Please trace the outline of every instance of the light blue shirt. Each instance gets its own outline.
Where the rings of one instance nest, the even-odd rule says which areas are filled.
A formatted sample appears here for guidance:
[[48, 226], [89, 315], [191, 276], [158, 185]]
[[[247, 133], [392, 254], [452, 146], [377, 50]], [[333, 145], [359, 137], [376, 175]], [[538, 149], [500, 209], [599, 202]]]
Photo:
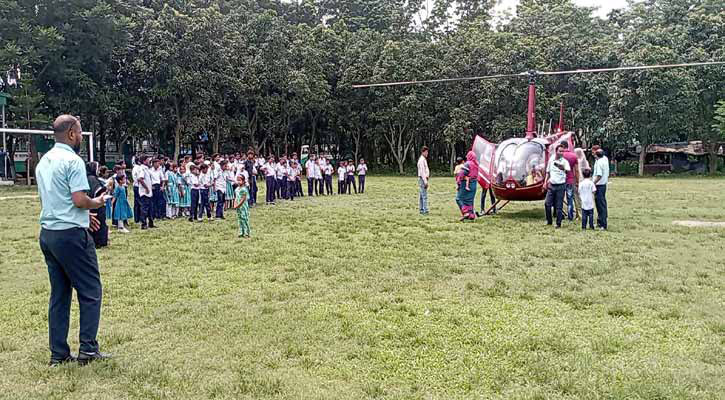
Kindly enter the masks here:
[[593, 171], [593, 177], [601, 176], [600, 180], [595, 185], [605, 185], [608, 183], [609, 173], [609, 162], [607, 157], [604, 156], [597, 160], [596, 160]]
[[84, 161], [66, 144], [56, 143], [52, 149], [44, 155], [37, 166], [35, 171], [42, 208], [40, 219], [40, 223], [43, 229], [50, 230], [64, 230], [74, 228], [89, 228], [89, 211], [75, 207], [71, 197], [72, 193], [90, 190]]

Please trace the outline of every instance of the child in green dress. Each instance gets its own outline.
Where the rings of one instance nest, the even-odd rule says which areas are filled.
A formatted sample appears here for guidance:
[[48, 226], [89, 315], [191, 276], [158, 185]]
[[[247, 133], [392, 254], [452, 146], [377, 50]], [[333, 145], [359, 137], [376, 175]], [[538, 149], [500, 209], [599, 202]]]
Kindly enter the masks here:
[[242, 174], [236, 177], [238, 187], [235, 189], [235, 202], [234, 207], [237, 212], [237, 217], [239, 228], [239, 237], [245, 237], [249, 238], [251, 235], [251, 230], [249, 222], [249, 204], [248, 206], [249, 191], [246, 185], [246, 179]]

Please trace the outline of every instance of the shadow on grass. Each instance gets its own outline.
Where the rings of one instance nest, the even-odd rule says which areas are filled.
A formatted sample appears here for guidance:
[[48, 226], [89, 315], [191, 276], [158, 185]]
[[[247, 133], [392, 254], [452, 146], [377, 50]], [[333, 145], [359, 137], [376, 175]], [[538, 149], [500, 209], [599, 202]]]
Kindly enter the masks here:
[[535, 209], [529, 209], [517, 211], [512, 211], [504, 209], [500, 211], [496, 214], [496, 217], [505, 219], [522, 220], [544, 220], [543, 210]]

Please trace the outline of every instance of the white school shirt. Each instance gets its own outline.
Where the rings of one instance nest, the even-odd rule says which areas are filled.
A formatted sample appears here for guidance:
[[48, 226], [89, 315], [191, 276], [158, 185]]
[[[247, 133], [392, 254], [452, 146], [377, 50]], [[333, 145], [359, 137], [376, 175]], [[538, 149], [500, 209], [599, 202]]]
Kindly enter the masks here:
[[132, 172], [133, 186], [137, 188], [138, 188], [140, 183], [138, 180], [142, 175], [142, 166], [140, 165], [136, 165], [132, 168]]
[[153, 168], [150, 170], [151, 180], [151, 184], [153, 185], [157, 184], [161, 184], [163, 172], [162, 172], [161, 168], [157, 169]]
[[587, 178], [582, 181], [580, 181], [578, 189], [582, 205], [582, 210], [594, 210], [594, 192], [596, 192], [596, 188], [592, 180]]
[[139, 178], [143, 178], [146, 185], [141, 185], [139, 182], [139, 195], [145, 197], [153, 197], [152, 186], [152, 182], [151, 171], [147, 166], [143, 165], [139, 173]]
[[314, 178], [314, 166], [315, 162], [311, 159], [307, 161], [305, 165], [306, 170], [306, 174], [308, 178]]
[[211, 174], [212, 173], [209, 172], [205, 173], [200, 173], [199, 176], [199, 181], [202, 188], [203, 189], [210, 187], [212, 184], [212, 179]]
[[287, 168], [285, 167], [284, 163], [278, 163], [276, 167], [276, 178], [279, 179], [283, 179], [285, 175], [286, 171]]
[[327, 164], [326, 165], [324, 169], [325, 175], [330, 176], [332, 175], [334, 170], [332, 166], [333, 165]]
[[[566, 159], [562, 157], [559, 161], [554, 157], [549, 163], [547, 170], [549, 174], [549, 183], [553, 185], [557, 185], [566, 183], [566, 172], [570, 171], [571, 167]], [[563, 171], [555, 165], [560, 165], [564, 167]]]
[[225, 173], [228, 171], [224, 171], [220, 170], [219, 175], [215, 176], [214, 187], [216, 191], [219, 191], [226, 192], [226, 180]]
[[266, 178], [267, 177], [275, 177], [276, 175], [276, 164], [271, 162], [269, 162], [263, 165]]
[[195, 190], [199, 190], [203, 188], [201, 182], [200, 175], [196, 175], [192, 173], [189, 173], [187, 178], [187, 182], [191, 189]]
[[366, 172], [368, 168], [366, 164], [361, 164], [363, 163], [359, 164], [357, 168], [358, 174], [363, 176], [366, 175]]
[[338, 169], [339, 182], [340, 181], [345, 181], [346, 172], [346, 168], [341, 166]]
[[288, 175], [287, 180], [291, 182], [295, 181], [297, 176], [297, 170], [296, 168], [288, 167], [287, 169], [287, 173]]
[[355, 167], [352, 165], [348, 165], [346, 169], [349, 176], [354, 176], [355, 172]]
[[313, 166], [314, 171], [314, 175], [315, 179], [322, 179], [322, 174], [320, 165], [318, 163], [314, 163]]

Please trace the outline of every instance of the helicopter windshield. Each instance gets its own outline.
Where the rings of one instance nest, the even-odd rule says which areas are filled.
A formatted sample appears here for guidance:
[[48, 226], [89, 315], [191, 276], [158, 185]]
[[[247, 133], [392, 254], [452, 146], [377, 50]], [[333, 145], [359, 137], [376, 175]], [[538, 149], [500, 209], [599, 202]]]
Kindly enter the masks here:
[[496, 179], [498, 185], [509, 179], [513, 179], [521, 186], [528, 186], [536, 184], [542, 181], [544, 177], [545, 151], [545, 146], [537, 141], [529, 141], [525, 139], [511, 139], [501, 143], [497, 152]]

